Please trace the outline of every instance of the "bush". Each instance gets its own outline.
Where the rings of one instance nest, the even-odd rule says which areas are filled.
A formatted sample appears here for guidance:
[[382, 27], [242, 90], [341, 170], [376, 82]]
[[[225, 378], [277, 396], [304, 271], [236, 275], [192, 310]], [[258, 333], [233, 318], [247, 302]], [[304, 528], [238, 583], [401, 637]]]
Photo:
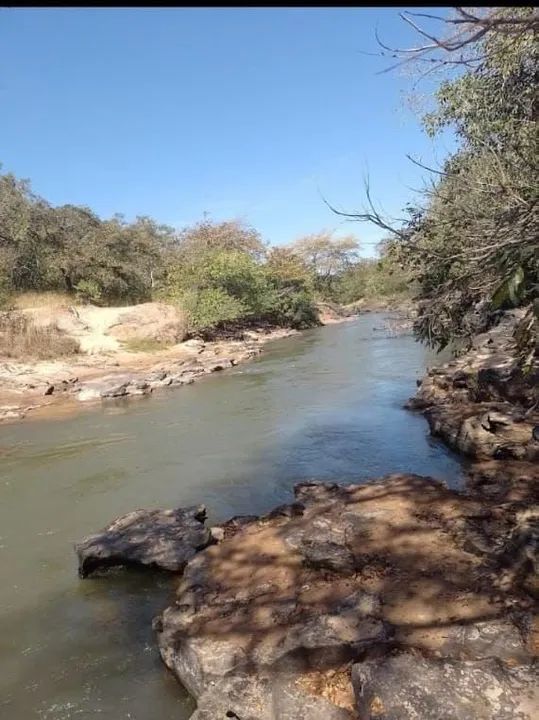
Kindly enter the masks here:
[[337, 281], [335, 287], [337, 300], [344, 304], [349, 304], [362, 299], [397, 298], [411, 298], [414, 293], [415, 287], [410, 278], [410, 273], [402, 270], [387, 254], [380, 259], [363, 259], [344, 273]]
[[75, 289], [77, 297], [81, 301], [94, 304], [99, 305], [102, 299], [102, 291], [98, 282], [94, 280], [81, 280], [75, 285]]
[[58, 357], [72, 355], [78, 353], [80, 349], [79, 344], [76, 340], [64, 334], [55, 326], [40, 327], [33, 324], [31, 320], [21, 312], [5, 312], [0, 315], [0, 354], [13, 358], [53, 359]]
[[187, 291], [178, 297], [188, 317], [188, 332], [198, 332], [217, 327], [224, 323], [237, 320], [246, 315], [246, 309], [241, 301], [219, 288], [209, 288], [204, 290], [194, 291]]
[[301, 290], [284, 290], [275, 293], [274, 300], [271, 308], [267, 314], [267, 318], [278, 325], [286, 327], [291, 327], [295, 329], [304, 329], [315, 326], [320, 324], [318, 313], [317, 309], [313, 302], [312, 296], [305, 291]]

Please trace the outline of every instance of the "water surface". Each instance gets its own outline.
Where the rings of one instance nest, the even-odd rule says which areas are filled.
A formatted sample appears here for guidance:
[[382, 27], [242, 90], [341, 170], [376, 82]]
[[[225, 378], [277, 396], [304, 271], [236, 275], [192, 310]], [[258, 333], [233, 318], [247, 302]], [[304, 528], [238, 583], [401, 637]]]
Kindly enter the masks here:
[[78, 581], [72, 543], [123, 513], [138, 507], [179, 506], [204, 502], [209, 508], [211, 522], [237, 513], [256, 513], [290, 499], [293, 483], [308, 478], [354, 481], [400, 471], [432, 475], [458, 485], [461, 469], [458, 459], [429, 437], [424, 418], [402, 410], [402, 404], [415, 390], [415, 381], [436, 359], [410, 337], [387, 337], [377, 329], [384, 323], [381, 315], [366, 315], [353, 322], [318, 329], [267, 346], [261, 358], [187, 387], [134, 401], [123, 401], [67, 419], [33, 421], [0, 429], [0, 718], [58, 720], [186, 720], [195, 705], [160, 663], [151, 632], [151, 618], [168, 603], [174, 586], [170, 577], [156, 572], [113, 571], [106, 577]]

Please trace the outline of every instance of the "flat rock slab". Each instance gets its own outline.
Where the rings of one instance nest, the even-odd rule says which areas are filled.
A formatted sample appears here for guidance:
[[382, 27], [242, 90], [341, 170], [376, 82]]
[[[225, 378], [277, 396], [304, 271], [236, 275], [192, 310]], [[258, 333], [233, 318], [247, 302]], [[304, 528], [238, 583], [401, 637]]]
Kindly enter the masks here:
[[206, 507], [201, 505], [181, 509], [135, 510], [118, 518], [100, 532], [85, 538], [74, 546], [79, 560], [79, 574], [82, 579], [98, 569], [114, 566], [133, 564], [159, 568], [175, 572], [181, 571], [192, 557], [211, 542], [210, 530], [204, 524], [206, 516]]
[[407, 651], [393, 656], [356, 664], [352, 670], [352, 678], [361, 720], [533, 720], [539, 716], [539, 676], [532, 666], [510, 669], [493, 658], [476, 661], [457, 661], [446, 659], [427, 659]]

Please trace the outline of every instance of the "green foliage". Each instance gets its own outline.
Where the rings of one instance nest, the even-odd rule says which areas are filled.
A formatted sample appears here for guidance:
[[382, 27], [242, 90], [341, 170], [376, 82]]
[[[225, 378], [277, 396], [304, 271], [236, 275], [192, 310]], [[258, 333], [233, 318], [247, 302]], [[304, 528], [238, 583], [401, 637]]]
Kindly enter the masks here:
[[98, 305], [101, 303], [102, 297], [102, 290], [100, 284], [94, 280], [87, 280], [81, 279], [74, 287], [77, 298], [85, 302], [92, 303]]
[[[419, 316], [415, 327], [418, 336], [432, 345], [442, 347], [455, 339], [468, 338], [494, 321], [496, 309], [529, 304], [536, 296], [539, 278], [537, 191], [537, 106], [538, 48], [534, 34], [529, 28], [516, 32], [490, 31], [473, 42], [473, 54], [482, 59], [478, 64], [443, 82], [436, 93], [437, 108], [425, 118], [425, 128], [432, 136], [447, 126], [455, 131], [460, 143], [457, 151], [447, 160], [439, 177], [425, 192], [422, 206], [409, 209], [410, 220], [393, 245], [394, 253], [419, 284]], [[496, 8], [488, 11], [491, 18], [503, 18], [504, 14], [531, 16], [532, 8]]]
[[188, 317], [188, 328], [190, 332], [199, 332], [221, 326], [226, 323], [238, 320], [246, 314], [246, 309], [240, 300], [230, 295], [223, 288], [206, 288], [195, 290], [187, 290], [177, 296]]
[[272, 249], [268, 257], [265, 267], [267, 278], [273, 289], [270, 306], [267, 312], [268, 317], [277, 324], [298, 329], [302, 329], [319, 325], [318, 311], [314, 302], [314, 278], [311, 270], [298, 254], [292, 248], [280, 247]]
[[320, 324], [317, 308], [313, 302], [313, 297], [306, 290], [291, 289], [278, 291], [274, 295], [273, 302], [266, 316], [275, 324], [300, 330], [315, 326]]
[[250, 256], [257, 261], [264, 257], [266, 249], [259, 233], [253, 228], [238, 220], [215, 222], [205, 219], [192, 226], [183, 229], [175, 241], [176, 259], [188, 265], [192, 259], [197, 259], [201, 254], [211, 251], [237, 251]]
[[291, 245], [291, 250], [299, 257], [311, 272], [312, 280], [314, 286], [323, 299], [334, 299], [335, 284], [340, 275], [345, 272], [357, 261], [359, 246], [357, 239], [351, 235], [340, 238], [334, 238], [332, 232], [325, 231], [301, 238]]
[[[274, 248], [264, 257], [254, 239], [253, 235], [239, 224], [234, 225], [240, 236], [235, 241], [229, 226], [223, 229], [223, 224], [204, 222], [203, 234], [199, 224], [192, 232], [184, 231], [183, 242], [187, 242], [187, 250], [180, 242], [174, 261], [167, 274], [164, 296], [181, 304], [188, 314], [190, 332], [198, 332], [220, 327], [229, 323], [267, 321], [292, 327], [307, 327], [318, 323], [314, 302], [311, 272], [297, 255], [285, 248]], [[212, 226], [217, 234], [214, 240], [211, 236]]]
[[413, 297], [414, 285], [408, 272], [404, 271], [389, 255], [385, 254], [379, 259], [362, 259], [343, 273], [339, 279], [336, 288], [336, 299], [343, 304], [350, 304], [362, 299], [372, 300], [377, 299], [407, 299]]
[[162, 272], [164, 247], [173, 230], [157, 224], [149, 218], [140, 217], [128, 224], [119, 216], [103, 221], [87, 208], [69, 205], [54, 207], [32, 193], [28, 182], [17, 180], [12, 174], [0, 175], [0, 264], [14, 291], [53, 291], [75, 293], [78, 286], [82, 295], [108, 303], [143, 301], [151, 297], [154, 280]]

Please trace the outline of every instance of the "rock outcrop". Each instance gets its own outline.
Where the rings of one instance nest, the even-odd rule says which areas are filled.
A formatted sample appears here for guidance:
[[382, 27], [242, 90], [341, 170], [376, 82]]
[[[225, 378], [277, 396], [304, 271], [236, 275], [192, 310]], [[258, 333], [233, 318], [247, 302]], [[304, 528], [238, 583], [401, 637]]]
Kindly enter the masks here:
[[433, 435], [439, 437], [452, 448], [474, 458], [512, 459], [533, 462], [539, 461], [539, 442], [533, 430], [539, 425], [539, 364], [536, 359], [526, 374], [515, 363], [515, 329], [526, 313], [523, 309], [505, 313], [496, 326], [476, 338], [470, 351], [438, 368], [430, 370], [419, 386], [416, 396], [408, 401], [407, 408], [423, 411]]
[[211, 542], [211, 532], [205, 525], [206, 509], [202, 506], [167, 510], [136, 510], [118, 518], [100, 532], [87, 537], [75, 546], [79, 562], [79, 575], [84, 578], [97, 570], [113, 566], [135, 564], [172, 571], [181, 571], [192, 557]]
[[509, 668], [492, 657], [475, 662], [444, 659], [427, 659], [415, 653], [405, 652], [353, 665], [352, 678], [361, 720], [443, 720], [513, 720], [536, 717], [539, 709], [539, 677], [532, 667]]
[[[154, 620], [161, 655], [165, 663], [198, 702], [193, 720], [308, 720], [350, 720], [354, 718], [484, 720], [532, 719], [539, 708], [531, 691], [538, 640], [534, 639], [534, 601], [523, 585], [504, 573], [504, 552], [512, 535], [501, 504], [453, 492], [437, 481], [413, 475], [394, 475], [373, 483], [347, 486], [324, 483], [303, 483], [295, 487], [296, 502], [258, 518], [235, 518], [213, 533], [219, 541], [188, 561], [173, 604]], [[466, 699], [467, 693], [476, 700], [486, 693], [479, 716]]]

